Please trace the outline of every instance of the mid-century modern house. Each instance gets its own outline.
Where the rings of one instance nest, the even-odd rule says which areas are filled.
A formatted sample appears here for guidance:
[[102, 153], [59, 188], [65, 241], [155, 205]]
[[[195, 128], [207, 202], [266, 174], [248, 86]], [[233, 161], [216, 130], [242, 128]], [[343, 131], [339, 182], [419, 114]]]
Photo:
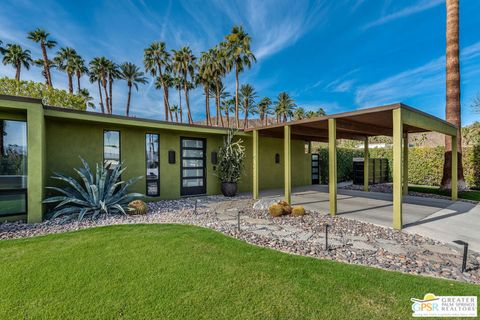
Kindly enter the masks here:
[[[43, 105], [39, 99], [0, 95], [0, 200], [0, 220], [26, 219], [31, 223], [41, 222], [45, 213], [42, 201], [45, 197], [45, 186], [58, 185], [50, 177], [53, 171], [75, 176], [74, 168], [81, 167], [80, 156], [91, 164], [109, 162], [113, 164], [123, 162], [127, 167], [123, 180], [138, 176], [145, 177], [132, 187], [130, 191], [144, 193], [151, 201], [199, 195], [220, 194], [220, 183], [216, 175], [216, 154], [228, 130], [224, 128], [182, 124], [81, 111]], [[253, 198], [258, 198], [260, 190], [284, 188], [286, 201], [290, 202], [292, 186], [303, 186], [318, 182], [318, 161], [314, 161], [306, 146], [312, 141], [329, 142], [329, 186], [330, 214], [335, 215], [337, 209], [336, 139], [352, 139], [364, 141], [365, 150], [369, 150], [367, 137], [381, 135], [393, 136], [393, 177], [394, 193], [393, 226], [399, 230], [402, 226], [402, 194], [406, 192], [408, 148], [403, 142], [408, 133], [435, 131], [451, 136], [456, 151], [456, 127], [438, 118], [402, 104], [384, 106], [244, 130], [236, 134], [243, 140], [247, 151], [244, 176], [239, 184], [239, 192], [252, 192]], [[453, 152], [453, 165], [452, 198], [457, 196], [456, 178], [457, 162], [456, 152]], [[365, 187], [368, 187], [368, 161], [365, 161]]]

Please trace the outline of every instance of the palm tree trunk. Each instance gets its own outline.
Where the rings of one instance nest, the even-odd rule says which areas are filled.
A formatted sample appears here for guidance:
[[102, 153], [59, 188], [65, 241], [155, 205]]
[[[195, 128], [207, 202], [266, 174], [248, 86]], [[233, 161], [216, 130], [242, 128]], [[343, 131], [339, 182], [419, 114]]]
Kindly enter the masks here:
[[239, 98], [238, 94], [239, 88], [239, 84], [238, 80], [239, 74], [238, 69], [236, 66], [235, 73], [236, 80], [235, 91], [235, 115], [236, 127], [239, 128], [239, 105], [238, 107]]
[[131, 95], [132, 83], [130, 82], [128, 82], [128, 94], [126, 110], [126, 114], [127, 118], [129, 116], [129, 112], [131, 99]]
[[108, 115], [109, 114], [111, 113], [110, 110], [110, 106], [109, 97], [107, 89], [107, 84], [105, 79], [103, 82], [103, 86], [105, 94], [106, 106], [107, 110], [106, 110]]
[[67, 74], [68, 80], [69, 93], [72, 94], [73, 94], [73, 77], [72, 73], [68, 72]]
[[179, 112], [175, 111], [175, 115], [176, 123], [178, 123], [178, 113]]
[[204, 89], [205, 93], [205, 97], [206, 115], [206, 124], [208, 125], [212, 125], [210, 115], [209, 97], [209, 88], [207, 84]]
[[100, 82], [100, 80], [98, 80], [97, 83], [98, 83], [98, 87], [100, 100], [100, 106], [103, 114], [104, 113], [105, 113], [104, 105], [103, 100], [102, 92]]
[[187, 82], [186, 75], [184, 78], [184, 87], [186, 102], [188, 113], [188, 120], [189, 124], [192, 124], [193, 122], [191, 114], [191, 110], [190, 108], [188, 92]]
[[244, 118], [244, 128], [245, 130], [248, 126], [248, 117], [249, 109], [248, 111], [249, 107], [247, 101], [244, 106], [245, 113]]
[[[458, 187], [463, 190], [465, 186], [463, 173], [462, 158], [461, 114], [460, 95], [460, 73], [459, 50], [459, 0], [446, 0], [447, 15], [446, 34], [446, 120], [458, 127], [457, 128], [458, 162]], [[443, 175], [441, 184], [442, 188], [451, 188], [451, 182], [452, 152], [451, 137], [445, 136], [445, 147]]]
[[19, 63], [16, 67], [16, 75], [15, 77], [16, 81], [20, 81], [21, 66]]
[[165, 115], [165, 119], [168, 123], [169, 119], [169, 114], [170, 110], [168, 98], [168, 89], [165, 85], [164, 78], [163, 80], [163, 75], [162, 71], [161, 64], [157, 64], [159, 72], [159, 76], [164, 92], [164, 103]]
[[44, 71], [47, 82], [47, 86], [52, 87], [52, 84], [50, 71], [48, 62], [48, 58], [46, 48], [44, 43], [42, 41], [41, 46], [42, 54], [44, 62]]
[[79, 93], [81, 89], [81, 76], [80, 72], [77, 72], [77, 89]]
[[110, 114], [114, 113], [113, 112], [113, 80], [111, 77], [109, 80], [109, 88], [110, 98], [109, 96], [110, 100], [109, 100], [110, 102]]
[[181, 92], [181, 88], [178, 89], [179, 97], [179, 106], [180, 118], [180, 122], [183, 123], [183, 114], [182, 103]]
[[224, 123], [223, 116], [221, 110], [220, 93], [220, 89], [217, 83], [216, 90], [216, 99], [217, 117], [217, 126], [219, 125], [218, 118], [220, 115], [221, 122], [221, 126], [224, 127]]

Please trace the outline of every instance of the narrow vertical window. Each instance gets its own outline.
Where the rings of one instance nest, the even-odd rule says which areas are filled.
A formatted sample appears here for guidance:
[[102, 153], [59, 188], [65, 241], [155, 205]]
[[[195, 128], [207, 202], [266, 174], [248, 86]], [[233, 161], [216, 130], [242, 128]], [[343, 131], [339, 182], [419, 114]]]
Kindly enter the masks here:
[[146, 134], [146, 192], [147, 196], [159, 196], [159, 180], [160, 176], [159, 161], [159, 134], [152, 134], [148, 133], [150, 134]]
[[110, 169], [120, 164], [120, 159], [121, 154], [120, 145], [120, 132], [116, 131], [106, 130], [104, 133], [104, 165], [110, 165]]
[[4, 216], [20, 214], [25, 214], [27, 210], [26, 205], [27, 183], [27, 124], [23, 121], [13, 121], [0, 119], [0, 217]]

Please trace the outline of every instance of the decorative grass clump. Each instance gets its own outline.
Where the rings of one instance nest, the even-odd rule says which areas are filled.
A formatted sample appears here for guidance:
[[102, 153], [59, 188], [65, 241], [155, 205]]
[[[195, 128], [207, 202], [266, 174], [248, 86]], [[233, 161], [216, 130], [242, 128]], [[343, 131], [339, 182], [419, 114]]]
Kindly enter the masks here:
[[280, 204], [272, 204], [269, 208], [269, 214], [274, 217], [278, 217], [284, 214], [283, 206]]

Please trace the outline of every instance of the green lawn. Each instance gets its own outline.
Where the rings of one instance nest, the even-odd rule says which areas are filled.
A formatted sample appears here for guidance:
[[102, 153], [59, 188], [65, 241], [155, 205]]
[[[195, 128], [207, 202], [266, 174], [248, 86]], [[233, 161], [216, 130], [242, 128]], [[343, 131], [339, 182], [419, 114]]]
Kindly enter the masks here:
[[177, 225], [131, 225], [98, 228], [62, 234], [18, 240], [0, 241], [0, 319], [151, 319], [400, 319], [410, 318], [411, 313], [410, 297], [422, 298], [428, 291], [438, 295], [478, 295], [480, 286], [409, 275], [286, 254], [250, 245], [207, 229]]
[[[452, 193], [448, 190], [444, 190], [439, 188], [440, 187], [426, 186], [419, 186], [415, 185], [413, 186], [409, 185], [409, 191], [436, 194], [446, 196], [450, 196], [451, 194]], [[458, 195], [459, 198], [464, 199], [478, 201], [480, 201], [480, 190], [471, 190], [469, 191], [459, 192]]]

